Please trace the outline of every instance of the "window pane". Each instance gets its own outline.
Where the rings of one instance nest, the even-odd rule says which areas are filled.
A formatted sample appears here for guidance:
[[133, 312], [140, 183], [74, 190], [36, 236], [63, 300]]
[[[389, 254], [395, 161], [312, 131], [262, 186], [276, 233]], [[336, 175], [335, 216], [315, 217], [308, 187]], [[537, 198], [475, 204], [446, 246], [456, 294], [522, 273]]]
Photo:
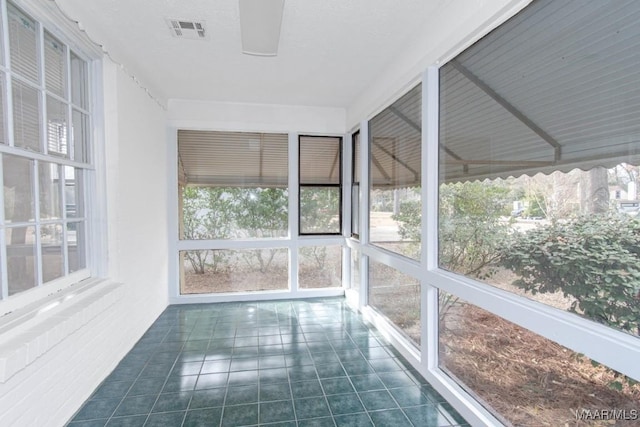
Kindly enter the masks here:
[[81, 270], [87, 267], [86, 258], [87, 243], [86, 238], [85, 222], [71, 222], [67, 224], [68, 259], [69, 257], [69, 273]]
[[7, 260], [8, 284], [9, 296], [35, 287], [37, 283], [37, 268], [35, 238], [35, 226], [24, 227], [8, 228], [5, 231], [7, 246]]
[[52, 225], [45, 225], [41, 226], [42, 263], [43, 284], [54, 279], [64, 276], [63, 252], [62, 248], [63, 242], [62, 224], [54, 224]]
[[234, 239], [286, 237], [288, 233], [288, 136], [284, 134], [268, 134], [188, 131], [179, 130], [178, 135], [179, 156], [178, 177], [181, 202], [180, 206], [182, 239]]
[[640, 307], [638, 303], [640, 270], [638, 201], [640, 134], [640, 88], [630, 83], [640, 79], [640, 57], [628, 55], [628, 49], [640, 48], [640, 31], [635, 24], [640, 8], [637, 2], [616, 3], [612, 9], [597, 1], [582, 4], [537, 0], [440, 69], [440, 126], [439, 263], [441, 267], [635, 335], [640, 335]]
[[7, 6], [9, 26], [10, 46], [11, 65], [13, 72], [17, 73], [35, 83], [39, 82], [37, 38], [36, 22], [31, 19], [9, 3]]
[[415, 344], [419, 345], [421, 340], [420, 307], [420, 286], [419, 281], [383, 264], [369, 260], [369, 304], [386, 317]]
[[352, 183], [360, 183], [362, 179], [361, 177], [360, 156], [361, 148], [360, 135], [360, 131], [354, 133], [352, 137], [352, 145], [353, 143], [352, 152]]
[[6, 132], [7, 127], [6, 124], [6, 119], [5, 102], [7, 98], [6, 93], [5, 81], [6, 77], [4, 73], [0, 72], [0, 143], [4, 144], [8, 143]]
[[40, 162], [38, 167], [39, 175], [40, 209], [40, 218], [44, 220], [57, 219], [62, 218], [59, 166], [55, 164], [44, 162]]
[[72, 52], [70, 60], [71, 68], [71, 92], [72, 102], [74, 105], [83, 109], [88, 109], [88, 78], [87, 65], [85, 61], [79, 58], [76, 54]]
[[13, 97], [14, 139], [14, 146], [24, 148], [34, 151], [41, 151], [40, 136], [40, 104], [38, 91], [32, 87], [13, 79], [12, 90]]
[[181, 294], [221, 293], [234, 292], [246, 292], [270, 290], [283, 290], [288, 289], [288, 249], [274, 249], [224, 250], [207, 250], [181, 251], [180, 254], [182, 271], [181, 276]]
[[[445, 292], [440, 291], [439, 330], [439, 366], [457, 381], [489, 410], [512, 425], [537, 427], [543, 425], [637, 425], [638, 396], [640, 385], [629, 386], [624, 377], [617, 377], [615, 372], [601, 365], [595, 367], [589, 359], [545, 338]], [[602, 419], [586, 418], [584, 423], [578, 422], [575, 411], [613, 410], [625, 411], [628, 417], [636, 410], [635, 418], [627, 421], [598, 423]]]
[[370, 194], [370, 240], [375, 245], [399, 254], [416, 259], [420, 259], [421, 243], [421, 191], [420, 187], [388, 190], [373, 190]]
[[66, 49], [64, 45], [45, 30], [44, 36], [45, 70], [45, 83], [48, 90], [63, 98], [67, 99], [66, 92]]
[[311, 187], [305, 186], [300, 188], [300, 234], [340, 234], [340, 187]]
[[73, 159], [79, 162], [89, 162], [87, 146], [89, 146], [89, 136], [88, 115], [82, 113], [74, 109], [72, 112], [72, 127], [73, 149]]
[[359, 184], [354, 184], [352, 187], [352, 213], [351, 211], [352, 219], [352, 235], [359, 236], [360, 232], [360, 224], [359, 220], [360, 216], [360, 188]]
[[284, 237], [288, 236], [288, 194], [286, 190], [281, 188], [228, 188], [206, 187], [185, 187], [182, 192], [182, 210], [183, 238], [187, 240], [264, 238]]
[[67, 127], [67, 105], [50, 97], [47, 97], [47, 147], [49, 154], [60, 155], [65, 157], [69, 156], [68, 148]]
[[360, 156], [361, 149], [360, 146], [360, 132], [358, 131], [352, 135], [352, 177], [351, 200], [351, 232], [353, 237], [359, 237], [360, 233], [360, 185], [361, 179]]
[[361, 256], [360, 251], [355, 249], [351, 249], [351, 281], [350, 288], [354, 291], [359, 293], [360, 289], [361, 281], [360, 258]]
[[299, 230], [300, 234], [339, 234], [341, 230], [341, 205], [340, 201], [341, 169], [341, 138], [335, 137], [318, 137], [300, 136], [299, 141], [300, 156], [299, 160], [300, 182], [300, 219]]
[[33, 190], [34, 188], [34, 181], [32, 167], [32, 161], [23, 158], [5, 154], [3, 158], [4, 201], [5, 215], [5, 221], [9, 223], [34, 221], [35, 212], [34, 207], [35, 203]]
[[317, 288], [340, 287], [342, 284], [342, 246], [313, 246], [299, 248], [299, 258], [298, 277], [299, 287], [304, 289]]
[[341, 138], [337, 137], [320, 137], [302, 136], [299, 138], [300, 158], [300, 184], [340, 184], [341, 150]]
[[421, 247], [421, 119], [422, 87], [418, 85], [370, 121], [370, 170], [371, 176], [370, 207], [370, 240], [373, 244], [406, 256], [419, 259]]
[[65, 203], [66, 219], [75, 218], [80, 218], [84, 217], [84, 202], [83, 191], [82, 170], [66, 166], [64, 167], [65, 179]]

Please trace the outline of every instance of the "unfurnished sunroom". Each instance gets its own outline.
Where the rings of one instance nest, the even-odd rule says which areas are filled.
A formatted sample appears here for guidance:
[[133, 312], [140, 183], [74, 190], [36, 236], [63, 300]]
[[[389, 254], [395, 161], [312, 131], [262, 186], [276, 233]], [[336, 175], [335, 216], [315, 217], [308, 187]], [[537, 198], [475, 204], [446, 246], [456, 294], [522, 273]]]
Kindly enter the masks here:
[[[410, 1], [402, 6], [358, 1], [310, 5], [292, 1], [254, 2], [248, 0], [185, 4], [109, 1], [94, 7], [77, 0], [2, 0], [0, 146], [3, 189], [0, 207], [0, 400], [2, 425], [351, 425], [635, 425], [639, 417], [640, 293], [640, 224], [637, 187], [640, 182], [640, 8], [635, 1], [496, 1], [479, 4]], [[268, 55], [248, 47], [246, 15], [264, 6], [254, 30], [274, 16], [280, 29]]]

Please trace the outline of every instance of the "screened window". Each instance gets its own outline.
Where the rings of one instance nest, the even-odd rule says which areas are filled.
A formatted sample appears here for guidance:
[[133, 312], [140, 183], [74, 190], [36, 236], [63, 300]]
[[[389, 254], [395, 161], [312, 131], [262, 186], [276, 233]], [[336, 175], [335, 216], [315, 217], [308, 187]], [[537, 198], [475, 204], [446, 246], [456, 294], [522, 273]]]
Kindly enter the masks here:
[[421, 108], [422, 101], [421, 85], [418, 85], [370, 121], [370, 157], [369, 164], [371, 177], [369, 214], [370, 240], [372, 244], [408, 257], [419, 259], [421, 247]]
[[[640, 336], [640, 219], [637, 208], [640, 171], [640, 57], [629, 53], [640, 51], [639, 2], [564, 2], [537, 0], [440, 68], [439, 241], [439, 267], [636, 336]], [[597, 377], [584, 369], [549, 371], [566, 359], [566, 350], [549, 344], [539, 337], [522, 335], [512, 324], [485, 317], [485, 313], [463, 302], [447, 305], [441, 316], [441, 350], [445, 367], [514, 424], [558, 423], [558, 402], [567, 401], [553, 384], [574, 384], [572, 396], [588, 406], [586, 391], [595, 383], [581, 383], [580, 377]], [[551, 399], [541, 399], [533, 395], [490, 397], [489, 382], [513, 382], [528, 390], [535, 379], [502, 373], [533, 370], [555, 380], [544, 386]], [[522, 367], [482, 367], [478, 360], [493, 362], [506, 354], [529, 354]], [[493, 356], [486, 358], [482, 347], [466, 348], [465, 342], [491, 342], [489, 331], [502, 330], [501, 342], [489, 349]], [[624, 385], [619, 396], [607, 401], [606, 407], [626, 408], [625, 394], [637, 400], [638, 387]], [[527, 416], [535, 412], [535, 420], [514, 410], [535, 401]], [[604, 369], [597, 376], [613, 378], [618, 375]], [[457, 332], [468, 329], [467, 321], [476, 331], [466, 335]], [[597, 387], [608, 388], [611, 381], [597, 381]], [[482, 317], [487, 325], [486, 334], [477, 320]], [[475, 366], [474, 374], [462, 367]]]
[[419, 346], [421, 339], [421, 318], [420, 301], [421, 290], [419, 281], [391, 267], [369, 259], [368, 301], [370, 305], [389, 320], [400, 332], [410, 339], [413, 344]]
[[342, 217], [341, 212], [341, 151], [342, 137], [299, 136], [299, 162], [300, 190], [299, 209], [300, 217], [299, 226], [300, 234], [340, 234]]
[[[640, 287], [639, 223], [637, 209], [630, 208], [637, 200], [640, 158], [640, 90], [632, 83], [640, 80], [640, 58], [624, 53], [640, 47], [640, 30], [633, 19], [640, 15], [640, 5], [634, 2], [621, 2], [609, 7], [597, 2], [578, 4], [540, 0], [535, 2], [440, 69], [440, 144], [440, 266], [487, 282], [636, 335], [640, 334], [640, 307], [637, 303]], [[624, 198], [616, 200], [617, 188], [624, 188]], [[496, 63], [518, 65], [494, 67]]]
[[241, 133], [180, 130], [178, 134], [179, 192], [181, 203], [181, 238], [185, 240], [241, 239], [287, 237], [288, 233], [288, 136], [284, 134]]
[[[180, 238], [184, 241], [209, 240], [250, 240], [288, 237], [288, 134], [246, 133], [178, 130], [178, 182], [180, 225]], [[288, 289], [289, 251], [285, 248], [278, 247], [258, 248], [249, 247], [237, 250], [220, 249], [214, 242], [203, 250], [201, 244], [192, 249], [193, 244], [184, 242], [188, 250], [178, 252], [181, 275], [180, 292], [186, 294], [240, 292]]]
[[338, 287], [342, 286], [342, 247], [338, 245], [333, 246], [309, 246], [301, 247], [298, 252], [298, 285], [300, 289], [310, 289]]
[[[44, 29], [41, 24], [9, 2], [1, 14], [6, 14], [8, 25], [8, 39], [1, 39], [2, 51], [8, 52], [10, 69], [0, 65], [0, 158], [3, 210], [0, 214], [0, 230], [3, 234], [0, 244], [0, 255], [2, 267], [0, 297], [4, 299], [87, 268], [87, 225], [85, 183], [92, 167], [89, 163], [91, 142], [87, 131], [91, 116], [87, 90], [72, 97], [71, 87], [88, 87], [87, 62], [60, 40]], [[74, 58], [75, 67], [83, 69], [84, 73], [70, 73], [70, 57]], [[72, 111], [83, 117], [83, 123], [69, 121]]]

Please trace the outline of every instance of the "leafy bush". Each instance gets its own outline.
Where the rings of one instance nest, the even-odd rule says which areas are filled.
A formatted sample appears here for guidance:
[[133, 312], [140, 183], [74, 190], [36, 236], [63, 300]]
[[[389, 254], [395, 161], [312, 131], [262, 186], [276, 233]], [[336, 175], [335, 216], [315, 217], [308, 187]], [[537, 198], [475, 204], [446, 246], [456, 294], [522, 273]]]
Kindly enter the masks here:
[[465, 275], [480, 278], [485, 278], [494, 272], [493, 266], [499, 258], [503, 244], [508, 235], [511, 228], [509, 222], [504, 220], [504, 215], [509, 203], [508, 197], [509, 191], [505, 186], [501, 186], [494, 183], [472, 182], [441, 185], [440, 190], [439, 229], [439, 262], [442, 267]]
[[534, 294], [561, 291], [564, 295], [576, 298], [570, 309], [598, 322], [624, 330], [640, 334], [640, 221], [626, 216], [593, 215], [562, 222], [556, 221], [547, 226], [512, 235], [511, 243], [502, 252], [501, 264], [512, 270], [520, 276], [513, 284]]
[[[183, 213], [182, 230], [183, 238], [191, 240], [204, 239], [215, 239], [228, 238], [230, 234], [232, 225], [230, 220], [229, 205], [224, 190], [219, 188], [185, 187], [182, 194], [183, 198]], [[216, 271], [227, 261], [224, 251], [194, 250], [185, 252], [186, 257], [196, 274], [205, 274], [205, 268], [209, 267]]]

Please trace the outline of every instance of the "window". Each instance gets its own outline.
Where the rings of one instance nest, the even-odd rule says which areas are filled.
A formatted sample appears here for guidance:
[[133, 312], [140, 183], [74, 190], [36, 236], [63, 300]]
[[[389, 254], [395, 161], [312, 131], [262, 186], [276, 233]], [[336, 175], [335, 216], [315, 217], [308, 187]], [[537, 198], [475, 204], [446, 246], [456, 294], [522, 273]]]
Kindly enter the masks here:
[[[636, 335], [640, 334], [640, 309], [638, 305], [640, 264], [637, 211], [625, 211], [615, 199], [615, 187], [631, 188], [631, 203], [635, 202], [639, 174], [640, 122], [629, 117], [640, 117], [640, 90], [629, 91], [626, 83], [640, 80], [640, 59], [625, 54], [629, 46], [640, 47], [640, 33], [629, 18], [640, 11], [636, 3], [617, 4], [611, 9], [597, 2], [588, 2], [588, 7], [538, 0], [440, 69], [440, 144], [440, 266]], [[609, 77], [610, 70], [617, 70], [616, 80]], [[571, 29], [579, 38], [567, 35]]]
[[310, 234], [323, 235], [340, 234], [342, 226], [341, 203], [341, 158], [342, 137], [299, 136], [299, 165], [300, 189], [299, 210], [300, 214], [299, 229], [301, 235]]
[[[574, 363], [585, 358], [569, 349], [580, 350], [619, 371], [637, 378], [633, 357], [620, 355], [627, 349], [637, 354], [640, 332], [640, 220], [636, 206], [640, 169], [640, 91], [635, 83], [640, 79], [640, 57], [628, 53], [640, 49], [640, 29], [636, 26], [640, 10], [639, 3], [563, 2], [537, 0], [440, 68], [438, 254], [439, 267], [460, 275], [440, 274], [440, 366], [514, 425], [558, 424], [578, 416], [570, 411], [593, 407], [624, 409], [634, 406], [640, 387], [602, 365], [595, 371], [590, 363]], [[487, 284], [517, 296], [497, 297]], [[516, 324], [524, 325], [547, 337], [519, 328]], [[473, 299], [475, 291], [488, 298]], [[514, 323], [486, 311], [486, 307]], [[596, 394], [601, 402], [589, 400]]]
[[419, 347], [421, 340], [421, 317], [420, 313], [421, 289], [419, 281], [391, 267], [369, 259], [369, 279], [368, 288], [369, 304], [383, 315], [389, 319], [391, 323], [415, 345]]
[[333, 246], [305, 246], [300, 248], [298, 252], [298, 285], [300, 289], [309, 289], [338, 287], [342, 286], [342, 247], [338, 245]]
[[360, 231], [360, 185], [361, 179], [360, 156], [361, 151], [360, 142], [360, 132], [358, 131], [352, 135], [352, 160], [351, 165], [352, 177], [351, 200], [351, 231], [352, 237], [359, 239]]
[[181, 282], [181, 294], [200, 294], [286, 290], [289, 286], [289, 278], [288, 273], [289, 267], [288, 252], [287, 248], [279, 248], [227, 250], [221, 249], [181, 251], [179, 255], [183, 276]]
[[372, 244], [414, 259], [420, 259], [421, 241], [421, 107], [422, 100], [421, 85], [418, 85], [370, 121], [370, 154], [369, 165], [371, 178], [369, 215], [370, 239]]
[[245, 133], [178, 130], [178, 181], [180, 228], [180, 237], [185, 243], [179, 254], [179, 263], [181, 271], [181, 294], [192, 294], [289, 289], [289, 271], [288, 250], [275, 240], [273, 245], [255, 247], [248, 243], [237, 250], [222, 249], [215, 242], [202, 247], [197, 240], [221, 241], [238, 240], [248, 241], [281, 239], [288, 236], [288, 136], [284, 134]]
[[9, 2], [6, 8], [9, 40], [1, 39], [2, 50], [9, 53], [9, 68], [5, 64], [0, 67], [0, 158], [3, 210], [0, 214], [0, 255], [2, 267], [0, 297], [4, 299], [87, 269], [88, 238], [87, 233], [86, 186], [87, 178], [93, 168], [90, 163], [91, 145], [88, 132], [90, 116], [88, 93], [88, 65], [81, 55], [43, 28], [41, 24]]
[[613, 371], [601, 365], [594, 364], [587, 358], [496, 315], [445, 292], [441, 292], [439, 315], [439, 365], [446, 373], [459, 381], [490, 411], [507, 425], [528, 426], [534, 427], [542, 425], [575, 425], [580, 416], [587, 416], [596, 409], [616, 410], [623, 425], [635, 425], [638, 419], [637, 392]]
[[254, 239], [286, 237], [288, 233], [288, 138], [286, 134], [241, 133], [180, 130], [178, 134], [179, 192], [181, 203], [181, 239], [190, 240]]

